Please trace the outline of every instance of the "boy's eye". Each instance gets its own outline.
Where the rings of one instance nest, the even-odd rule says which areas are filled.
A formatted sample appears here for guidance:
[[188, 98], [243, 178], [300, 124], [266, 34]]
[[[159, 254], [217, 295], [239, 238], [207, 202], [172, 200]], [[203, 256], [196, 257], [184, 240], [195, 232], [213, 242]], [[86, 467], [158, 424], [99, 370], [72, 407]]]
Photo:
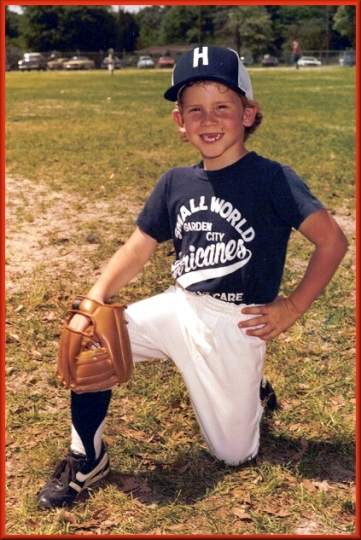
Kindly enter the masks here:
[[[215, 111], [218, 111], [223, 110], [228, 108], [229, 107], [225, 104], [220, 104], [215, 107]], [[201, 107], [193, 107], [189, 109], [190, 114], [191, 113], [197, 113], [202, 111]]]

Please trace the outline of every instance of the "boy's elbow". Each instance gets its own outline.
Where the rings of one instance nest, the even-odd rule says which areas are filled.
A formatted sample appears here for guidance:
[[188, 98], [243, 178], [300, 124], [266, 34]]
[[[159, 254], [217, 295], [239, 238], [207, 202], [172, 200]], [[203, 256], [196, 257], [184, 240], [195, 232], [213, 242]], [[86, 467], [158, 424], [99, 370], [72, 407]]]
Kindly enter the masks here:
[[339, 232], [337, 242], [337, 251], [339, 255], [340, 259], [340, 261], [343, 259], [347, 252], [349, 245], [348, 239], [341, 229], [339, 229]]

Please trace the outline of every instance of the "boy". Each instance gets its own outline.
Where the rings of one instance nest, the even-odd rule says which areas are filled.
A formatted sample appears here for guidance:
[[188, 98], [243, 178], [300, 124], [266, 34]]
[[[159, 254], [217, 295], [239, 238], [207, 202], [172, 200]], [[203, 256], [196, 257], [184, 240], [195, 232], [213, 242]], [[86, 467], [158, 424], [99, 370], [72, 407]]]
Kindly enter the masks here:
[[[347, 240], [336, 222], [291, 169], [246, 150], [244, 142], [261, 121], [257, 102], [253, 100], [251, 81], [237, 54], [230, 49], [202, 46], [185, 53], [174, 67], [172, 85], [165, 93], [165, 99], [178, 103], [172, 115], [181, 133], [200, 153], [202, 161], [195, 166], [174, 168], [162, 175], [137, 220], [137, 226], [131, 237], [112, 257], [103, 273], [86, 296], [103, 303], [126, 285], [145, 266], [160, 242], [173, 239], [176, 257], [171, 269], [176, 284], [161, 294], [129, 306], [126, 313], [134, 361], [141, 361], [152, 358], [171, 358], [177, 366], [186, 384], [196, 417], [210, 453], [217, 459], [231, 465], [237, 465], [254, 457], [259, 449], [259, 429], [263, 408], [259, 397], [266, 342], [287, 329], [306, 311], [330, 281], [347, 249]], [[71, 394], [72, 434], [70, 452], [57, 468], [38, 496], [38, 506], [45, 508], [72, 503], [80, 492], [108, 473], [109, 461], [102, 437], [111, 391], [89, 394]], [[288, 240], [293, 226], [316, 246], [304, 276], [288, 298], [278, 297]], [[88, 320], [77, 313], [71, 320], [72, 328], [84, 331]]]

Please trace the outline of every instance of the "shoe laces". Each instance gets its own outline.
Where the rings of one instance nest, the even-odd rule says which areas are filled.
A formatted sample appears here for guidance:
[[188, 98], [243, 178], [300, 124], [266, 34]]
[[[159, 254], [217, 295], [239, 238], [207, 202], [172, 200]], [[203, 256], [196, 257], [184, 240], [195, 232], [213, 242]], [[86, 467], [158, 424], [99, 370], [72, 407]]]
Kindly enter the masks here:
[[76, 480], [76, 473], [81, 469], [82, 465], [86, 462], [86, 458], [81, 456], [75, 456], [70, 453], [59, 463], [54, 472], [50, 480], [51, 482], [65, 485], [72, 481]]

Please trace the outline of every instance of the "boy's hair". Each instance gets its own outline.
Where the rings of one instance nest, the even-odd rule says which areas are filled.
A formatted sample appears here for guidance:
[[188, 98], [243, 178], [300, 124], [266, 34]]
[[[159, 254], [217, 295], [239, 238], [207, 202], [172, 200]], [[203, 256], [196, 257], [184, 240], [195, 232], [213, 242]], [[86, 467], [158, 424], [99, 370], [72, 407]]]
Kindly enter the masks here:
[[[214, 81], [209, 81], [203, 80], [201, 81], [197, 81], [191, 82], [181, 88], [178, 94], [177, 102], [177, 106], [178, 110], [182, 113], [182, 95], [185, 89], [191, 86], [208, 83], [211, 83], [226, 86], [222, 83], [217, 83]], [[249, 137], [260, 125], [263, 117], [262, 112], [258, 111], [255, 117], [254, 123], [250, 126], [245, 126], [244, 141], [246, 141]], [[235, 92], [241, 101], [244, 107], [254, 108], [254, 105], [249, 101], [247, 97]], [[184, 132], [180, 131], [180, 138], [185, 142], [189, 142]], [[230, 91], [235, 91], [230, 88], [227, 87]]]

